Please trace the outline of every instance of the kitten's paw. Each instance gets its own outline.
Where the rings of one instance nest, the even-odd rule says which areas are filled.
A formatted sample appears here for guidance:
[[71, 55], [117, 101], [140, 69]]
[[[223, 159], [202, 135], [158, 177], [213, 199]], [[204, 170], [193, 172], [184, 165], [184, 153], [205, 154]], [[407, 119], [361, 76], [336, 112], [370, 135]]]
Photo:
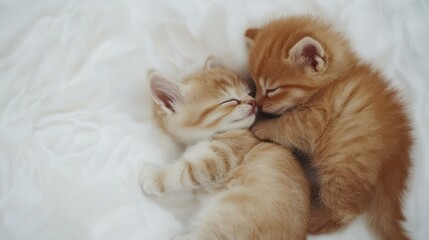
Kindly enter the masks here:
[[268, 122], [270, 121], [262, 121], [255, 123], [251, 129], [251, 130], [256, 138], [257, 138], [264, 141], [272, 141], [272, 135], [270, 130], [272, 127], [272, 125]]
[[140, 184], [141, 188], [146, 194], [160, 196], [164, 191], [163, 179], [162, 176], [161, 171], [161, 167], [151, 163], [145, 163], [142, 168], [140, 175]]

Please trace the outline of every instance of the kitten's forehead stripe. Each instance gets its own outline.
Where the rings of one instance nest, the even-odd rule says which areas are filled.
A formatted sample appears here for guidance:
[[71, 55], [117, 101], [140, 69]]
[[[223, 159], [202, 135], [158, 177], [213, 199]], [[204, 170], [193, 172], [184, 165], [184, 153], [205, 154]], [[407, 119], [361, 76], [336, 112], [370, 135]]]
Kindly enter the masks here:
[[216, 92], [220, 89], [221, 91], [225, 93], [227, 93], [229, 89], [230, 86], [228, 86], [224, 84], [219, 84], [218, 87], [219, 89], [210, 89], [215, 92]]
[[264, 87], [264, 78], [262, 77], [260, 77], [258, 81], [258, 83], [260, 87]]
[[255, 70], [256, 75], [260, 75], [263, 72], [272, 67], [269, 64], [268, 58], [279, 55], [280, 51], [282, 51], [283, 41], [282, 37], [280, 35], [282, 34], [280, 30], [275, 32], [275, 37], [270, 38], [267, 40], [268, 39], [263, 39], [259, 40], [259, 42], [262, 46], [260, 47], [263, 49], [257, 52], [252, 52], [252, 55], [256, 54], [258, 55], [250, 57], [254, 60], [251, 61], [253, 66]]
[[266, 81], [266, 86], [264, 87], [269, 88], [274, 88], [275, 87], [274, 84], [275, 80], [272, 78], [268, 78]]

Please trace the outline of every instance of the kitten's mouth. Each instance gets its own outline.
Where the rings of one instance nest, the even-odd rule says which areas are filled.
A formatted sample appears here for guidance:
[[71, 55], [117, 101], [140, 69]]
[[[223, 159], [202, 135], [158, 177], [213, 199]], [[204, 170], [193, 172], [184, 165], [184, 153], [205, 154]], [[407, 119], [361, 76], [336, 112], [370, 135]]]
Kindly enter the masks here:
[[242, 119], [233, 120], [232, 123], [236, 123], [242, 121], [243, 121], [253, 116], [255, 116], [255, 115], [257, 111], [256, 109], [256, 112], [252, 111], [245, 117], [241, 118]]
[[249, 112], [248, 116], [250, 116], [254, 114], [258, 113], [258, 109], [259, 108], [255, 107], [252, 109], [253, 110]]

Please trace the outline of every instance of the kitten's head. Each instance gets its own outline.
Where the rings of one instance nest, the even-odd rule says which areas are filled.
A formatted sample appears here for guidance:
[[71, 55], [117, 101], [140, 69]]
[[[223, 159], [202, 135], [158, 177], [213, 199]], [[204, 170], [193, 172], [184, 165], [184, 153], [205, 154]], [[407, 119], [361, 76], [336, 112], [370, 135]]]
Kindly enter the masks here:
[[321, 88], [337, 78], [350, 64], [355, 58], [342, 35], [332, 30], [330, 26], [319, 19], [303, 16], [276, 20], [259, 29], [248, 29], [245, 34], [249, 45], [249, 60], [250, 70], [256, 85], [256, 99], [260, 110], [272, 114], [279, 115], [291, 108], [306, 102]]
[[190, 144], [200, 140], [208, 138], [215, 134], [235, 129], [248, 128], [253, 124], [257, 110], [256, 101], [249, 95], [250, 89], [243, 79], [237, 74], [227, 69], [221, 67], [213, 66], [213, 60], [209, 59], [206, 65], [206, 69], [201, 72], [185, 78], [181, 83], [169, 80], [159, 72], [154, 71], [148, 72], [149, 87], [155, 105], [154, 112], [158, 122], [162, 129], [171, 135], [179, 142], [185, 144]]

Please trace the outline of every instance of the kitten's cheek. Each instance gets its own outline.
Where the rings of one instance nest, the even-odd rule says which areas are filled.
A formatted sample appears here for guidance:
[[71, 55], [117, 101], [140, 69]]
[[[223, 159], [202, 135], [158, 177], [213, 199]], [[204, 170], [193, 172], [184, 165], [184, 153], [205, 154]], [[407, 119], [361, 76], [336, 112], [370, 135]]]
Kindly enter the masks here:
[[261, 110], [266, 113], [272, 114], [272, 106], [273, 108], [272, 104], [266, 104], [262, 105], [262, 106]]

